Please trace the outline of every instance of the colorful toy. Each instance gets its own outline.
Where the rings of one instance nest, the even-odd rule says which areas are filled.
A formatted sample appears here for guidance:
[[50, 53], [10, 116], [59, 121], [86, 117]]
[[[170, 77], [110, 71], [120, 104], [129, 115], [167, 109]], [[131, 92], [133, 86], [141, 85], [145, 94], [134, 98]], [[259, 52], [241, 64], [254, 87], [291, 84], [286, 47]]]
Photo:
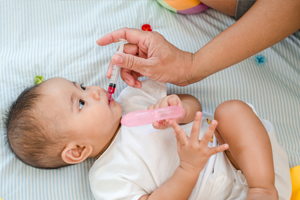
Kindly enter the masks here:
[[144, 31], [152, 31], [151, 26], [149, 24], [145, 24], [140, 28]]
[[200, 2], [199, 0], [157, 0], [162, 6], [173, 12], [181, 14], [196, 14], [205, 11], [208, 7]]
[[261, 55], [256, 55], [255, 58], [256, 62], [258, 65], [262, 65], [265, 64], [266, 60], [265, 56]]
[[296, 166], [290, 169], [290, 172], [292, 184], [292, 195], [291, 200], [299, 200], [300, 198], [300, 165]]
[[44, 77], [40, 75], [36, 75], [38, 76], [35, 76], [34, 80], [34, 84], [37, 85], [43, 82], [44, 82]]

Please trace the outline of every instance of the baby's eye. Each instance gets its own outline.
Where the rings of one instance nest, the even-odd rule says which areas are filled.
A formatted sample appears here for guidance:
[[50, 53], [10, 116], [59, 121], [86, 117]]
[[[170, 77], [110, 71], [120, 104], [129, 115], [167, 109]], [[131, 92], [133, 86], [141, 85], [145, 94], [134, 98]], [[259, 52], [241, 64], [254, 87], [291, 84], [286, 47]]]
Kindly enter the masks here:
[[80, 99], [79, 102], [79, 109], [80, 111], [85, 104], [85, 101]]
[[80, 88], [81, 86], [82, 90], [86, 90], [86, 88], [87, 87], [83, 86], [83, 84], [80, 84]]

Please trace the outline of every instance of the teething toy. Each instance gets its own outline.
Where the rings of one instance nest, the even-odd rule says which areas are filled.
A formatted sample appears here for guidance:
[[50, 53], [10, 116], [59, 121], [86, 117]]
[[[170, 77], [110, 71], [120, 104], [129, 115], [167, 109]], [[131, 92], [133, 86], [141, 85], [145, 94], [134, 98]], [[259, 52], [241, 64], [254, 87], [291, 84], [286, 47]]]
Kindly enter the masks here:
[[166, 119], [175, 119], [181, 116], [184, 112], [183, 108], [179, 106], [168, 106], [170, 107], [165, 107], [152, 110], [142, 110], [129, 113], [122, 117], [121, 123], [122, 125], [130, 127], [144, 125], [152, 123], [152, 122], [161, 120]]

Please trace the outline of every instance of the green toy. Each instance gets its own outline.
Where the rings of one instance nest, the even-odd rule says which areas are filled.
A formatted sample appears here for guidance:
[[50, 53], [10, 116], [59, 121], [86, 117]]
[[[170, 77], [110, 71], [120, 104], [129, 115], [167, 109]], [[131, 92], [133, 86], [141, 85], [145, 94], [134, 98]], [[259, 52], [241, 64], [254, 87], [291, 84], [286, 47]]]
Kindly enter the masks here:
[[40, 75], [36, 75], [38, 76], [35, 76], [34, 80], [34, 84], [37, 85], [43, 82], [44, 82], [44, 77]]

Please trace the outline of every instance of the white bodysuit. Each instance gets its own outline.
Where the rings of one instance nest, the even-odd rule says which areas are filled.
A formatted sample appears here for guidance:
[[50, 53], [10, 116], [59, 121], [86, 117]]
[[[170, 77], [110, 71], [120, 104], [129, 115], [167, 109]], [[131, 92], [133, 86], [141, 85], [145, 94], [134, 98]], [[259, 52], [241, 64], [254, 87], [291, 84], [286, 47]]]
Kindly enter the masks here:
[[[151, 124], [147, 125], [134, 127], [128, 127], [122, 126], [116, 137], [107, 150], [96, 160], [89, 173], [90, 185], [95, 199], [100, 200], [110, 200], [121, 199], [136, 200], [146, 194], [150, 194], [170, 178], [179, 164], [179, 157], [177, 153], [177, 142], [171, 127], [163, 130], [154, 129]], [[201, 199], [206, 200], [210, 199], [215, 200], [222, 199], [245, 199], [248, 188], [245, 177], [240, 170], [236, 170], [226, 156], [224, 152], [212, 156], [205, 167], [200, 174], [195, 187], [189, 199], [192, 200]], [[160, 99], [166, 96], [166, 85], [148, 79], [143, 81], [141, 89], [129, 87], [125, 88], [116, 100], [122, 105], [124, 115], [130, 112], [141, 110], [146, 110], [148, 106], [154, 104]], [[276, 174], [276, 179], [275, 184], [279, 193], [280, 199], [289, 200], [291, 193], [291, 185], [287, 155], [278, 143], [276, 137], [272, 124], [266, 120], [262, 120], [269, 134], [271, 140]], [[206, 119], [212, 120], [214, 115], [203, 112], [200, 135], [201, 139], [209, 125]], [[181, 126], [185, 132], [189, 135], [192, 127], [192, 123]], [[212, 147], [218, 145], [216, 138], [208, 145]]]

